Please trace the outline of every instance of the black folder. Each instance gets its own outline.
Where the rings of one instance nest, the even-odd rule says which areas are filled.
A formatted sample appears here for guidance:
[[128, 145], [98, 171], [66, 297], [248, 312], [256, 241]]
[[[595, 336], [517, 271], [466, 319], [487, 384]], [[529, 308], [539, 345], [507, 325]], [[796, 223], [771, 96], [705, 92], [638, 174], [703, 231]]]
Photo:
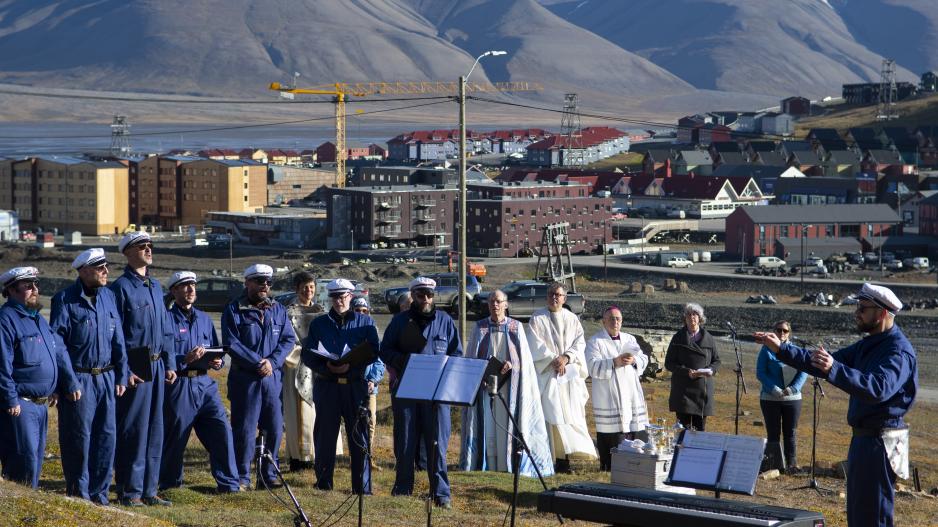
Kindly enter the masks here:
[[211, 364], [214, 360], [223, 358], [227, 351], [227, 346], [220, 349], [206, 350], [202, 356], [191, 364], [187, 365], [187, 369], [192, 370], [208, 370], [212, 368]]
[[153, 382], [150, 356], [151, 352], [149, 346], [127, 347], [127, 352], [128, 364], [131, 372], [145, 382]]
[[486, 368], [484, 380], [487, 382], [490, 376], [495, 375], [499, 379], [497, 380], [499, 391], [510, 378], [511, 374], [511, 370], [503, 374], [500, 372], [504, 366], [505, 362], [500, 360], [492, 355], [489, 360]]
[[406, 353], [421, 353], [427, 344], [427, 339], [424, 337], [423, 332], [418, 323], [411, 319], [405, 326], [400, 335], [399, 343], [400, 351]]
[[374, 361], [376, 357], [376, 353], [371, 343], [367, 341], [363, 341], [350, 350], [337, 361], [333, 362], [339, 365], [348, 364], [352, 367], [357, 367], [369, 364]]

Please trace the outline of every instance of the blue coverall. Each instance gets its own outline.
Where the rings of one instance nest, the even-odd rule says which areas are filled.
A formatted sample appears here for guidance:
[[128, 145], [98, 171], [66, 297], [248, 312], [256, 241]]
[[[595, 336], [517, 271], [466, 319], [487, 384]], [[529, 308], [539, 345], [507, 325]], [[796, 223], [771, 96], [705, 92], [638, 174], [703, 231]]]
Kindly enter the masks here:
[[[11, 298], [0, 309], [0, 464], [4, 478], [25, 483], [37, 488], [44, 456], [47, 432], [48, 407], [45, 400], [56, 390], [60, 375], [67, 378], [72, 369], [64, 348], [55, 336], [48, 322], [36, 311]], [[7, 415], [6, 410], [20, 405], [20, 414], [16, 416]]]
[[902, 428], [906, 426], [902, 419], [914, 402], [918, 387], [916, 354], [911, 344], [896, 324], [891, 329], [882, 333], [868, 336], [855, 343], [832, 354], [835, 363], [827, 375], [811, 365], [811, 352], [788, 343], [782, 345], [777, 355], [781, 361], [824, 379], [849, 394], [847, 421], [854, 430], [848, 453], [847, 494], [847, 517], [849, 527], [874, 526], [892, 527], [893, 521], [895, 474], [887, 457], [880, 431], [884, 429]]
[[164, 403], [164, 447], [161, 464], [159, 488], [163, 489], [182, 486], [183, 480], [183, 457], [193, 427], [197, 436], [209, 454], [210, 467], [219, 491], [235, 492], [239, 490], [239, 478], [235, 458], [232, 432], [226, 411], [221, 401], [216, 381], [203, 369], [193, 369], [184, 363], [184, 356], [195, 347], [218, 348], [220, 344], [216, 330], [210, 317], [205, 313], [193, 307], [187, 313], [174, 304], [169, 311], [174, 333], [174, 352], [178, 376], [177, 381], [166, 388]]
[[165, 372], [175, 370], [175, 358], [171, 352], [171, 325], [163, 300], [164, 292], [158, 280], [149, 276], [141, 276], [128, 266], [122, 275], [109, 286], [114, 293], [122, 321], [122, 326], [128, 352], [137, 347], [145, 346], [149, 347], [150, 367], [153, 381], [140, 384], [133, 388], [128, 386], [126, 393], [117, 401], [117, 421], [118, 435], [115, 459], [115, 483], [118, 497], [125, 500], [156, 497], [163, 444], [163, 402], [165, 391]]
[[76, 403], [61, 397], [59, 404], [59, 439], [67, 494], [84, 498], [105, 505], [109, 503], [108, 496], [114, 459], [116, 436], [115, 411], [115, 385], [127, 385], [128, 374], [124, 341], [120, 318], [113, 293], [105, 287], [97, 288], [93, 303], [83, 290], [82, 282], [78, 279], [75, 284], [53, 296], [50, 326], [62, 341], [70, 357], [73, 373], [69, 378], [60, 380], [60, 393], [71, 393], [80, 389], [81, 397]]
[[[228, 396], [231, 406], [231, 414], [236, 463], [241, 484], [250, 486], [251, 476], [250, 470], [256, 436], [259, 428], [274, 460], [278, 464], [278, 451], [282, 436], [283, 418], [281, 398], [283, 365], [287, 356], [294, 348], [296, 339], [292, 324], [283, 305], [273, 301], [263, 309], [249, 305], [246, 296], [242, 295], [239, 299], [228, 304], [222, 315], [222, 343], [228, 347], [232, 362], [228, 378]], [[276, 470], [267, 463], [262, 463], [261, 472], [265, 482], [271, 484], [277, 481]], [[257, 372], [263, 358], [269, 360], [273, 373], [265, 378]]]
[[334, 374], [327, 367], [328, 359], [311, 351], [321, 344], [330, 353], [340, 356], [347, 345], [350, 350], [363, 342], [369, 342], [376, 354], [379, 344], [377, 331], [373, 320], [369, 315], [348, 311], [342, 318], [332, 309], [328, 314], [314, 319], [310, 324], [307, 339], [302, 352], [302, 362], [315, 373], [316, 378], [313, 384], [313, 400], [316, 410], [316, 418], [313, 431], [315, 460], [314, 467], [317, 478], [316, 487], [323, 490], [332, 490], [340, 417], [344, 422], [350, 453], [352, 492], [371, 494], [370, 464], [364, 454], [369, 445], [368, 422], [370, 415], [368, 407], [368, 392], [366, 376], [371, 368], [371, 378], [380, 377], [376, 368], [380, 368], [383, 375], [383, 366], [378, 359], [366, 365], [351, 366], [345, 374]]
[[[392, 407], [394, 419], [394, 439], [396, 463], [396, 477], [392, 495], [409, 495], [413, 492], [415, 458], [418, 443], [422, 438], [428, 454], [427, 467], [432, 494], [438, 503], [450, 501], [450, 492], [446, 464], [446, 457], [451, 428], [449, 405], [438, 404], [434, 414], [432, 403], [405, 401], [396, 399], [396, 386], [392, 386]], [[432, 320], [426, 321], [414, 320], [422, 326], [422, 334], [427, 343], [422, 350], [401, 349], [401, 334], [412, 318], [411, 311], [404, 311], [395, 315], [385, 332], [381, 345], [380, 357], [388, 367], [394, 367], [398, 373], [398, 379], [402, 376], [407, 357], [410, 353], [463, 355], [463, 348], [454, 323], [450, 315], [435, 309]], [[435, 453], [432, 446], [435, 440], [437, 444]]]

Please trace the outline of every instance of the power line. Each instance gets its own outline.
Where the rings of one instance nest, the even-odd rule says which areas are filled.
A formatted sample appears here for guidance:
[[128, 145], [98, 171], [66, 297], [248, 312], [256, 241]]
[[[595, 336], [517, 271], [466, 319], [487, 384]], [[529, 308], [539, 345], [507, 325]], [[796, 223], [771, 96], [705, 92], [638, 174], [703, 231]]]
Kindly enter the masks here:
[[[202, 133], [266, 127], [288, 125], [322, 121], [335, 121], [335, 115], [331, 116], [265, 123], [222, 126], [208, 128], [135, 133], [133, 137], [168, 135]], [[440, 100], [433, 102], [367, 111], [356, 114], [356, 116], [379, 114], [438, 105], [454, 101], [455, 97], [448, 96]], [[110, 135], [63, 135], [59, 136], [45, 135], [40, 137], [34, 136], [0, 136], [0, 140], [60, 139], [99, 139], [110, 138]], [[440, 99], [440, 97], [435, 97], [431, 99]]]

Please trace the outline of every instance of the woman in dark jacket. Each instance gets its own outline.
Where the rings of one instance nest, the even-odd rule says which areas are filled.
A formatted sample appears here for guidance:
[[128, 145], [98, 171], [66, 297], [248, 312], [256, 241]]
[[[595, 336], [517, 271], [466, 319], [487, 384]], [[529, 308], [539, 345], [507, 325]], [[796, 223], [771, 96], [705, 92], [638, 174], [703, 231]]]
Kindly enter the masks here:
[[683, 314], [685, 327], [677, 332], [670, 341], [665, 358], [665, 368], [672, 373], [669, 409], [676, 413], [677, 420], [687, 429], [705, 430], [706, 416], [713, 415], [713, 376], [721, 364], [713, 336], [702, 327], [706, 320], [703, 309], [699, 304], [689, 303], [684, 307]]

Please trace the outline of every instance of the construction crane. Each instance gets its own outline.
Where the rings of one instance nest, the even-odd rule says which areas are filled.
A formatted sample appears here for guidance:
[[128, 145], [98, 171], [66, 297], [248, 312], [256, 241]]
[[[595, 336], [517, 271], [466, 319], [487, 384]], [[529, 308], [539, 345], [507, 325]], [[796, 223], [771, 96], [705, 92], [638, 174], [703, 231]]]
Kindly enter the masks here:
[[[344, 187], [346, 179], [346, 103], [349, 96], [362, 97], [373, 95], [414, 95], [427, 94], [458, 95], [460, 82], [430, 81], [423, 82], [376, 82], [338, 83], [307, 88], [288, 87], [276, 82], [270, 84], [268, 89], [280, 92], [281, 96], [292, 99], [295, 94], [324, 95], [331, 95], [335, 104], [336, 156], [336, 176], [335, 183], [337, 187]], [[522, 81], [490, 83], [466, 82], [466, 92], [503, 92], [536, 91], [543, 89], [540, 84]]]

